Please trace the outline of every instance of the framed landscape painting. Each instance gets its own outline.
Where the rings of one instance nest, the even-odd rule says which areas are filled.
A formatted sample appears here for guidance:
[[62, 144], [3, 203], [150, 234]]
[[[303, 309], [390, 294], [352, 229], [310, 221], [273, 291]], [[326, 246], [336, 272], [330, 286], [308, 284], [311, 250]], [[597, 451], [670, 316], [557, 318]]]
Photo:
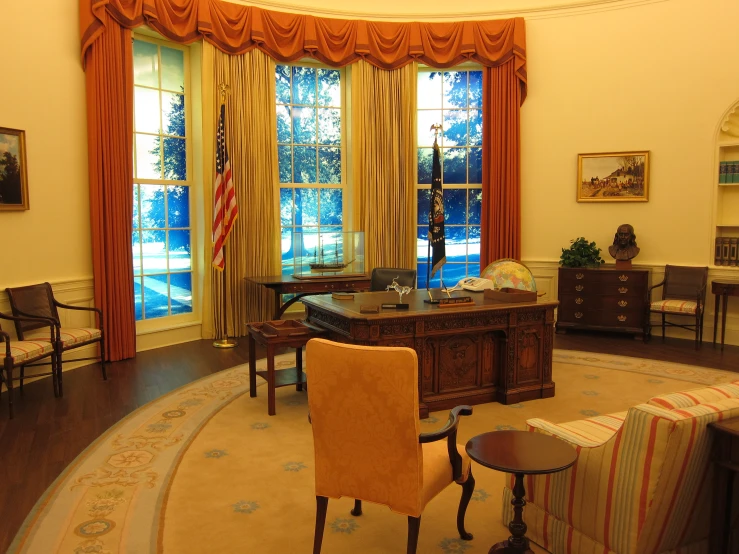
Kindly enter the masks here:
[[26, 172], [25, 131], [0, 127], [0, 211], [21, 210], [29, 210], [28, 190]]
[[649, 179], [649, 151], [634, 151], [626, 152], [578, 154], [577, 202], [617, 202], [621, 201], [644, 202], [648, 201]]

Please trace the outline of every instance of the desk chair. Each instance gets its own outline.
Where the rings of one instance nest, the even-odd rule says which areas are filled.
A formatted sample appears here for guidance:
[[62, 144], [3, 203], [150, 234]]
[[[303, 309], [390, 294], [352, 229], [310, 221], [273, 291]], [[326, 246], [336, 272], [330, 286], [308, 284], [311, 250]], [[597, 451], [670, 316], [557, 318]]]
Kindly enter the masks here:
[[387, 286], [392, 284], [394, 278], [400, 286], [409, 286], [414, 289], [416, 288], [416, 275], [417, 273], [415, 269], [389, 268], [373, 268], [371, 277], [370, 291], [385, 291]]

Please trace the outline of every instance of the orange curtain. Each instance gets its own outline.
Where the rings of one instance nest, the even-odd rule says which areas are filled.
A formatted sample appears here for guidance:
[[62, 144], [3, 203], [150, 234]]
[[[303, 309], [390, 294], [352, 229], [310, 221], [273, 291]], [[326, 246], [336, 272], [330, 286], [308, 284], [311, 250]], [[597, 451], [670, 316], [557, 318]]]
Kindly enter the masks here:
[[133, 57], [131, 31], [120, 26], [103, 11], [100, 22], [108, 30], [85, 52], [88, 142], [88, 159], [95, 305], [103, 309], [106, 358], [112, 361], [133, 357], [135, 353], [135, 326], [132, 254], [131, 256], [133, 159], [132, 147], [133, 135]]
[[471, 59], [485, 66], [496, 66], [512, 58], [516, 73], [525, 83], [525, 31], [523, 19], [431, 23], [421, 22], [388, 22], [334, 19], [278, 12], [216, 0], [80, 0], [80, 28], [83, 54], [104, 31], [103, 14], [107, 11], [122, 27], [131, 28], [146, 24], [175, 42], [188, 43], [203, 38], [225, 53], [240, 54], [258, 48], [279, 62], [291, 62], [307, 57], [314, 58], [332, 66], [342, 67], [361, 58], [381, 69], [393, 70], [416, 61], [436, 67], [450, 67]]
[[483, 201], [481, 217], [481, 272], [489, 263], [502, 258], [520, 259], [521, 252], [520, 147], [520, 107], [526, 95], [525, 72], [522, 79], [514, 59], [497, 67], [483, 69], [483, 124], [482, 195]]

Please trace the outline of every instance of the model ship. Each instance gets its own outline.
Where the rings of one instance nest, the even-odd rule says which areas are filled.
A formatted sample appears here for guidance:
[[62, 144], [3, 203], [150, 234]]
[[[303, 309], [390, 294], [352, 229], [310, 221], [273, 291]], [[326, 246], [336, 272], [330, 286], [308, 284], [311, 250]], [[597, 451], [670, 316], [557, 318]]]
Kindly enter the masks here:
[[309, 263], [310, 268], [312, 273], [337, 272], [343, 271], [355, 260], [353, 259], [345, 263], [339, 260], [338, 245], [338, 241], [335, 241], [335, 249], [333, 261], [326, 261], [324, 254], [324, 248], [321, 244], [320, 251], [320, 257], [318, 257], [317, 252], [318, 249], [314, 250], [314, 262]]

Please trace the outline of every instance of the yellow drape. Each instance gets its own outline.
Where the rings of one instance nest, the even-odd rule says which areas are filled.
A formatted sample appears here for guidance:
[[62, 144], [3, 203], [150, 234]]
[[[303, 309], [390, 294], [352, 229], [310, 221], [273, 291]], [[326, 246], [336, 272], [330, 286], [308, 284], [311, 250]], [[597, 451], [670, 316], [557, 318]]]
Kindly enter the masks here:
[[[204, 113], [210, 114], [210, 122], [204, 121], [204, 128], [214, 129], [221, 96], [219, 86], [223, 83], [230, 88], [225, 96], [226, 111], [225, 132], [240, 214], [228, 239], [226, 250], [226, 267], [224, 273], [211, 269], [206, 279], [204, 294], [204, 317], [212, 316], [213, 320], [204, 322], [204, 335], [212, 328], [211, 336], [221, 336], [223, 313], [221, 287], [225, 278], [227, 305], [227, 336], [241, 336], [245, 334], [244, 323], [269, 319], [272, 305], [272, 293], [259, 286], [247, 285], [245, 277], [275, 275], [280, 273], [278, 165], [277, 159], [274, 61], [259, 50], [236, 56], [228, 55], [205, 43], [204, 58], [212, 60], [212, 70], [209, 64], [204, 64], [204, 81], [208, 80], [212, 96], [204, 97]], [[206, 166], [206, 226], [211, 229], [214, 170], [211, 160]], [[214, 141], [205, 140], [205, 159], [214, 160]], [[205, 244], [213, 245], [209, 237]]]
[[414, 212], [417, 172], [415, 134], [416, 114], [415, 110], [417, 67], [415, 63], [392, 71], [379, 69], [362, 60], [352, 66], [352, 151], [355, 209], [357, 228], [365, 232], [365, 267], [368, 272], [375, 267], [393, 267], [414, 268], [416, 264], [416, 245]]

